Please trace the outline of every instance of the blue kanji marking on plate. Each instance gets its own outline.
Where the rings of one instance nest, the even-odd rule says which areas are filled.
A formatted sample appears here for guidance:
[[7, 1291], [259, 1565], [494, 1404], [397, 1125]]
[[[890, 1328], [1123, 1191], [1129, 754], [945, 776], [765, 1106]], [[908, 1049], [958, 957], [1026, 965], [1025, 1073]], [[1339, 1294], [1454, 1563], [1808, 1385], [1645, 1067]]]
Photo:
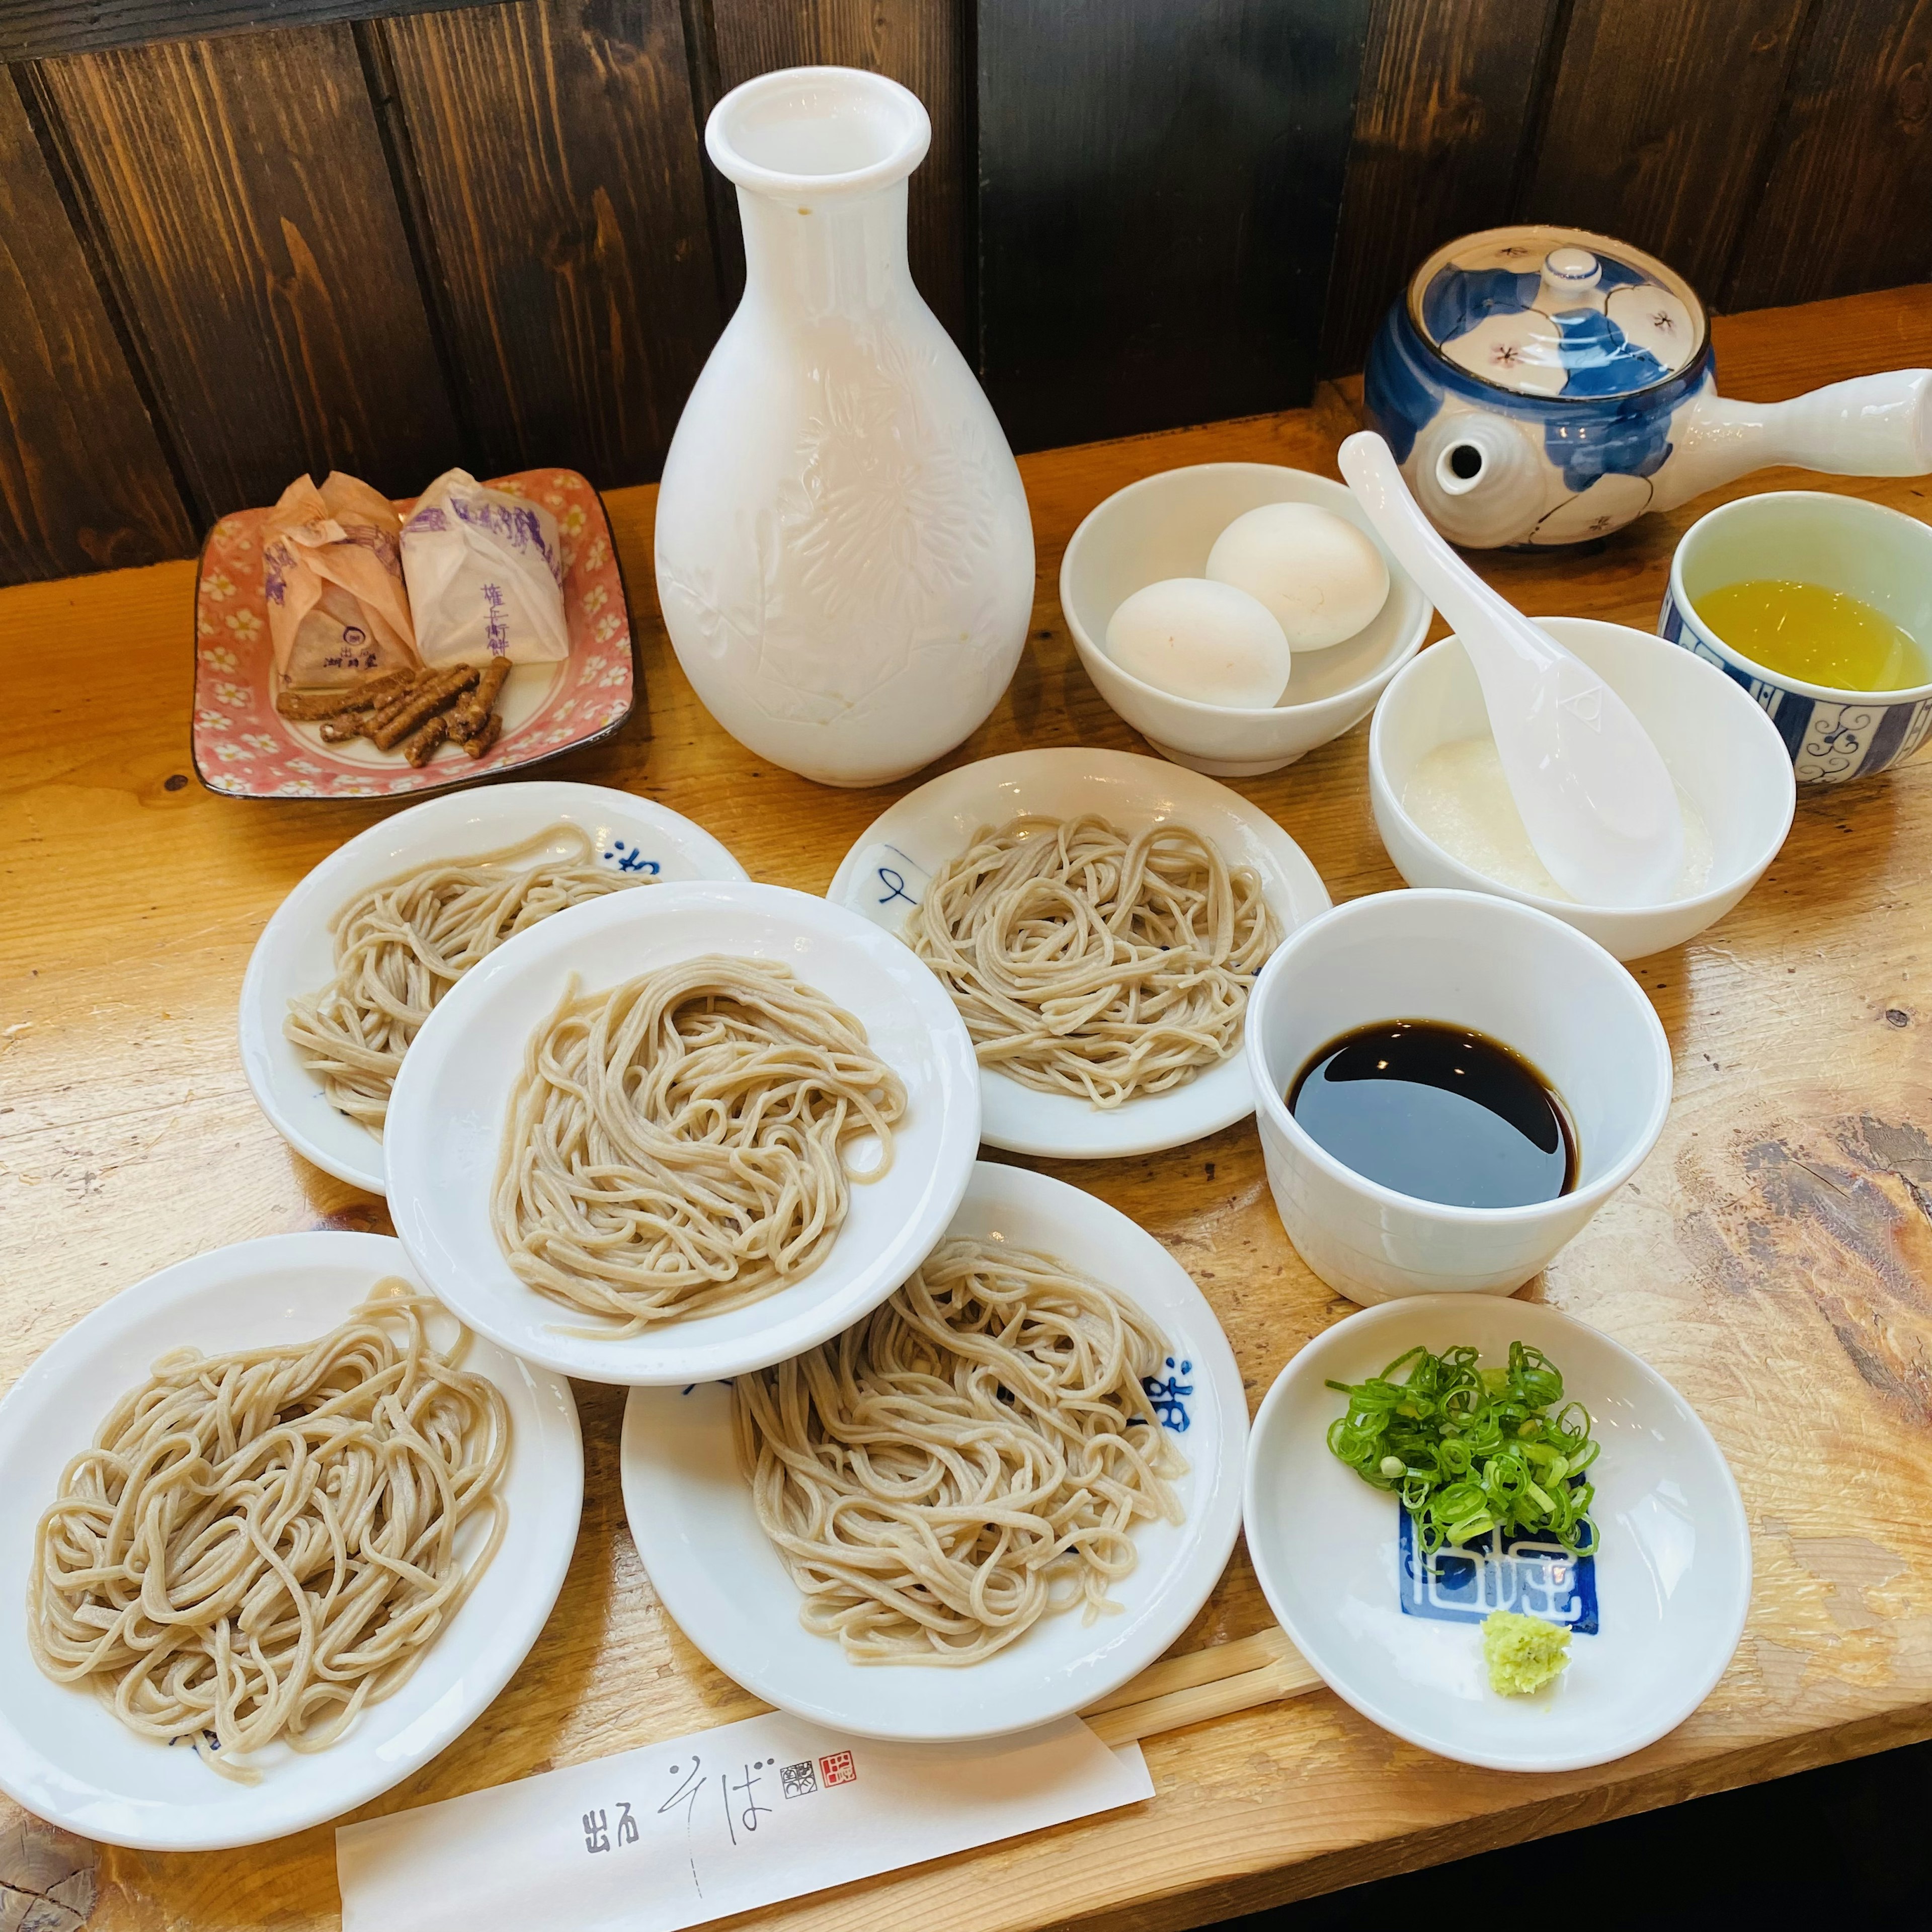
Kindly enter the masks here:
[[662, 872], [659, 861], [644, 858], [640, 848], [620, 839], [614, 839], [614, 848], [602, 854], [604, 860], [614, 864], [620, 872], [655, 877]]
[[1420, 1556], [1412, 1517], [1398, 1502], [1400, 1607], [1403, 1614], [1435, 1620], [1479, 1624], [1496, 1610], [1516, 1611], [1562, 1624], [1576, 1634], [1596, 1634], [1600, 1624], [1593, 1552], [1578, 1558], [1548, 1538], [1504, 1536], [1498, 1531], [1456, 1549], [1442, 1548], [1432, 1558]]
[[1192, 1383], [1184, 1383], [1180, 1378], [1192, 1373], [1191, 1360], [1178, 1362], [1171, 1355], [1166, 1358], [1165, 1366], [1170, 1372], [1166, 1377], [1152, 1376], [1142, 1378], [1142, 1384], [1161, 1424], [1175, 1432], [1184, 1432], [1191, 1426], [1185, 1400], [1195, 1392]]

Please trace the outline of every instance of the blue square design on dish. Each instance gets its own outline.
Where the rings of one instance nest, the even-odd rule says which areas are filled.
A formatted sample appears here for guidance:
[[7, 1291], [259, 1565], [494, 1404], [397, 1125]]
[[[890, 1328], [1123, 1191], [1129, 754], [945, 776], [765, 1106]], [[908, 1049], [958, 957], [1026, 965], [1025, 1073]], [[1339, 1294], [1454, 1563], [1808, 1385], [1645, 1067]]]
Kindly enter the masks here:
[[1559, 1624], [1576, 1634], [1596, 1634], [1599, 1626], [1594, 1554], [1575, 1558], [1553, 1541], [1530, 1537], [1506, 1537], [1497, 1531], [1453, 1550], [1445, 1546], [1430, 1558], [1421, 1556], [1413, 1519], [1399, 1502], [1399, 1597], [1402, 1614], [1442, 1621], [1478, 1624], [1497, 1610], [1514, 1611]]

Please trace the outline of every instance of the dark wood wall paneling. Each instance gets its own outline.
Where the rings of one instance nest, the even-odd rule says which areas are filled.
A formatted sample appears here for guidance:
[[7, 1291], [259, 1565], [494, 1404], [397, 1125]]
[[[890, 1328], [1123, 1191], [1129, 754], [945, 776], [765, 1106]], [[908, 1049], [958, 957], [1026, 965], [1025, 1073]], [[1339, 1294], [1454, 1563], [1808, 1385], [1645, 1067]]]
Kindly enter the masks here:
[[653, 477], [721, 320], [682, 19], [675, 0], [511, 0], [511, 4], [393, 19], [368, 30], [382, 43], [421, 192], [433, 273], [482, 466], [488, 472], [566, 461], [604, 485]]
[[0, 581], [14, 582], [152, 562], [187, 551], [196, 534], [20, 96], [0, 76]]
[[1932, 0], [1816, 0], [1774, 135], [1768, 174], [1744, 224], [1724, 294], [1726, 308], [1740, 309], [1783, 304], [1932, 277]]
[[204, 519], [274, 498], [298, 470], [347, 469], [393, 495], [416, 489], [455, 446], [454, 423], [351, 29], [341, 25], [160, 44], [43, 62], [36, 74], [62, 129], [66, 151], [178, 451], [194, 507]]
[[1312, 383], [1367, 16], [1367, 0], [980, 0], [978, 22], [980, 366], [990, 395], [1018, 447], [1030, 448], [1277, 408], [1306, 400]]
[[1323, 366], [1331, 372], [1359, 368], [1375, 326], [1414, 267], [1445, 241], [1510, 220], [1528, 135], [1567, 12], [1562, 0], [1376, 0], [1370, 28], [1323, 341]]
[[934, 148], [912, 188], [911, 256], [926, 298], [980, 364], [1020, 446], [1108, 434], [1297, 400], [1319, 367], [1355, 368], [1376, 321], [1420, 256], [1460, 232], [1523, 217], [1581, 222], [1654, 248], [1726, 308], [1806, 299], [1932, 277], [1932, 0], [512, 0], [454, 10], [444, 0], [10, 0], [0, 23], [0, 580], [182, 555], [210, 515], [274, 495], [298, 469], [343, 465], [400, 493], [454, 460], [486, 470], [557, 460], [612, 485], [655, 476], [683, 397], [742, 280], [734, 196], [698, 151], [704, 116], [724, 89], [772, 66], [822, 62], [874, 68], [913, 87], [933, 114]]

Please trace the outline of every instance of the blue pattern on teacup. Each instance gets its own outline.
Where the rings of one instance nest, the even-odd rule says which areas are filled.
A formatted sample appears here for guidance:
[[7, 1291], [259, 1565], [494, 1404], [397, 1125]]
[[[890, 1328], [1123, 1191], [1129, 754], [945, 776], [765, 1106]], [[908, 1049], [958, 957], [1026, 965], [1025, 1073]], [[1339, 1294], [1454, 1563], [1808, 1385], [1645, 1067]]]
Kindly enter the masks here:
[[1715, 665], [1745, 689], [1772, 719], [1792, 759], [1796, 778], [1799, 784], [1835, 784], [1882, 771], [1913, 755], [1932, 733], [1932, 698], [1886, 705], [1863, 698], [1839, 702], [1792, 691], [1729, 654], [1720, 642], [1701, 627], [1694, 613], [1680, 610], [1671, 591], [1666, 589], [1657, 624], [1657, 634]]

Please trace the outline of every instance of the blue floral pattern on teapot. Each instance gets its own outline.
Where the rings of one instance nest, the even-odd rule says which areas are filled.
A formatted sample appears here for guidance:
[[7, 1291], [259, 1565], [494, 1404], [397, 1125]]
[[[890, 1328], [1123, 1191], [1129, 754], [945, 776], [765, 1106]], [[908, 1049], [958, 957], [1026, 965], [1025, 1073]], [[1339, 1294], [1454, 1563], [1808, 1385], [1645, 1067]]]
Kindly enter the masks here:
[[1426, 260], [1378, 331], [1365, 369], [1365, 414], [1389, 442], [1422, 507], [1451, 541], [1472, 548], [1574, 544], [1606, 536], [1650, 508], [1666, 508], [1764, 464], [1784, 461], [1843, 473], [1910, 475], [1932, 470], [1932, 370], [1904, 371], [1836, 385], [1784, 404], [1739, 404], [1718, 397], [1704, 310], [1688, 283], [1640, 250], [1582, 230], [1526, 226], [1488, 231], [1451, 244]]

